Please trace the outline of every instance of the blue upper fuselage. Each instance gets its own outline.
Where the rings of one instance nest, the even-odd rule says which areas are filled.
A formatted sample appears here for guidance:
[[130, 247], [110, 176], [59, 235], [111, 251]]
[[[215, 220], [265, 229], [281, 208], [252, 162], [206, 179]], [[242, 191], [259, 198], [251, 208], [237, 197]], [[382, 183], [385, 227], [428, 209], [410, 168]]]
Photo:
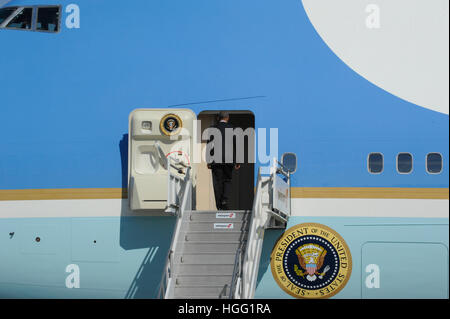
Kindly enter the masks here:
[[[429, 110], [405, 101], [377, 87], [356, 73], [337, 57], [321, 39], [308, 19], [299, 0], [259, 0], [237, 1], [181, 0], [157, 1], [137, 0], [132, 2], [47, 0], [45, 1], [11, 1], [5, 6], [49, 4], [62, 5], [61, 31], [57, 34], [0, 29], [0, 82], [0, 189], [55, 188], [91, 188], [126, 187], [126, 170], [122, 170], [124, 136], [128, 131], [128, 115], [135, 108], [186, 107], [198, 113], [204, 110], [250, 110], [255, 114], [256, 128], [279, 128], [279, 153], [296, 152], [299, 158], [299, 168], [293, 178], [292, 186], [321, 187], [448, 187], [448, 115]], [[426, 153], [440, 152], [444, 160], [443, 173], [435, 175], [427, 174], [425, 167]], [[414, 171], [404, 176], [396, 171], [396, 154], [409, 151], [414, 157]], [[370, 174], [367, 169], [367, 155], [372, 152], [384, 153], [384, 172], [378, 175]], [[64, 9], [70, 2], [80, 6], [80, 29], [68, 29], [65, 24], [68, 13]]]

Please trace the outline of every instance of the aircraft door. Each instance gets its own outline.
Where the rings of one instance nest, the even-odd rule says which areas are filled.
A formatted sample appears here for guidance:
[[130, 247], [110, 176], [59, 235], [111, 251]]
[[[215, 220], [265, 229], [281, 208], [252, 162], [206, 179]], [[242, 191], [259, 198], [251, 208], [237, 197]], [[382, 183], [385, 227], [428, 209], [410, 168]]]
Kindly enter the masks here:
[[[216, 210], [213, 182], [211, 170], [207, 168], [207, 164], [204, 160], [203, 156], [205, 152], [207, 141], [204, 134], [205, 130], [217, 123], [217, 116], [220, 111], [203, 111], [198, 115], [199, 127], [202, 129], [196, 133], [201, 137], [202, 162], [196, 165], [196, 174], [197, 178], [196, 185], [196, 206], [197, 210]], [[254, 157], [249, 158], [248, 147], [254, 143], [250, 143], [248, 139], [245, 139], [244, 151], [244, 162], [239, 170], [233, 170], [232, 187], [232, 191], [230, 201], [230, 209], [248, 210], [252, 209], [254, 193]], [[253, 113], [249, 111], [239, 111], [227, 110], [230, 115], [230, 124], [236, 128], [240, 128], [244, 130], [255, 127], [255, 117]]]
[[141, 210], [152, 211], [157, 215], [161, 215], [167, 207], [168, 195], [168, 171], [170, 167], [166, 159], [170, 157], [185, 166], [190, 166], [192, 162], [193, 146], [195, 133], [194, 124], [196, 117], [195, 113], [189, 109], [174, 109], [136, 109], [129, 115], [129, 136], [128, 175], [129, 204], [131, 210]]

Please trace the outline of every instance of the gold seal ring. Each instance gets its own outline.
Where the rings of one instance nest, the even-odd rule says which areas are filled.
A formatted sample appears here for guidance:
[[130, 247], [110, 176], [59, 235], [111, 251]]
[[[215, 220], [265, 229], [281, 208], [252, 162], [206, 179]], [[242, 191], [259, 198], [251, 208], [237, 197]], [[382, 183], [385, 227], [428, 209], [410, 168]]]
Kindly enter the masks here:
[[271, 255], [271, 269], [273, 277], [282, 290], [293, 297], [311, 299], [329, 298], [343, 289], [351, 276], [352, 266], [352, 259], [350, 250], [344, 239], [334, 230], [324, 225], [316, 223], [305, 223], [296, 225], [286, 230], [274, 246]]
[[171, 114], [167, 114], [161, 119], [160, 124], [160, 129], [162, 133], [168, 136], [172, 136], [178, 134], [180, 131], [182, 127], [182, 121], [180, 117], [178, 115], [170, 113]]

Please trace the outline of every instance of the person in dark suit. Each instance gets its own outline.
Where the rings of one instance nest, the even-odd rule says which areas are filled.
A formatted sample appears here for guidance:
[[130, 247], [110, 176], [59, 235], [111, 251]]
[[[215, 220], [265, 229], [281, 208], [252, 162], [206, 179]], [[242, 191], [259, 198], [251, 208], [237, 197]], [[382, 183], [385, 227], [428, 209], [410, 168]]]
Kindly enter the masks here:
[[[231, 185], [233, 168], [237, 170], [240, 168], [240, 164], [236, 164], [236, 154], [235, 156], [236, 144], [235, 137], [231, 134], [227, 134], [233, 138], [226, 138], [226, 131], [234, 128], [229, 122], [230, 117], [226, 111], [219, 112], [218, 123], [211, 127], [218, 129], [221, 135], [221, 156], [216, 156], [213, 160], [209, 160], [208, 168], [212, 170], [213, 185], [217, 210], [230, 210]], [[208, 142], [209, 144], [215, 140], [213, 135]], [[212, 153], [208, 154], [213, 156], [215, 151], [213, 146]], [[231, 152], [234, 154], [229, 154]]]

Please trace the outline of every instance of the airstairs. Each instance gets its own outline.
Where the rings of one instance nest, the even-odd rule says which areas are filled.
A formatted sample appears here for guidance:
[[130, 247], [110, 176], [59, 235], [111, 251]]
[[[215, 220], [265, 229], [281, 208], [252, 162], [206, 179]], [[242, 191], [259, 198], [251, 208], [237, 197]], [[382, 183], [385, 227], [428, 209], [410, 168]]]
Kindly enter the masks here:
[[[159, 298], [170, 299], [178, 298], [183, 299], [197, 298], [206, 299], [246, 299], [254, 297], [265, 228], [285, 228], [290, 214], [290, 173], [286, 171], [281, 163], [274, 159], [274, 164], [267, 176], [262, 176], [260, 168], [258, 175], [252, 210], [248, 211], [237, 210], [221, 211], [200, 211], [192, 210], [192, 185], [189, 166], [182, 171], [184, 178], [168, 169], [168, 196], [167, 211], [176, 215], [177, 219], [172, 240], [159, 290]], [[169, 166], [176, 167], [176, 163], [171, 165], [169, 158]]]

